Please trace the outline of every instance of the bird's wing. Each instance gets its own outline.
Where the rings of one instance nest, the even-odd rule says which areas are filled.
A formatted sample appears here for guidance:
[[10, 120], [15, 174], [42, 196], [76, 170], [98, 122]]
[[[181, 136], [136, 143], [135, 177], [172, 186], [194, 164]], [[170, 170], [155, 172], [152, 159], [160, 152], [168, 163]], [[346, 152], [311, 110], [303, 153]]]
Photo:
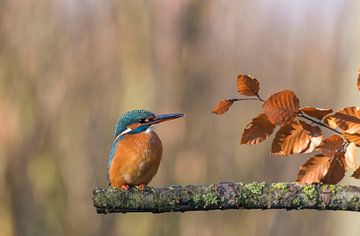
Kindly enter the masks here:
[[123, 137], [119, 135], [119, 137], [118, 135], [114, 141], [113, 141], [109, 156], [108, 163], [108, 173], [115, 153], [117, 148], [117, 146], [119, 142]]

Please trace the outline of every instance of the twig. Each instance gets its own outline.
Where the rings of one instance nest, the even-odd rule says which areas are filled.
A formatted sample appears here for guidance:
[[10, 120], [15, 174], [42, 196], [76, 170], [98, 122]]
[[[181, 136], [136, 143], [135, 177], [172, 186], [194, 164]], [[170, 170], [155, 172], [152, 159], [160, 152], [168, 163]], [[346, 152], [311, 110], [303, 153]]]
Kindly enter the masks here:
[[259, 101], [264, 102], [265, 102], [265, 100], [261, 98], [259, 94], [257, 92], [256, 95]]
[[227, 99], [232, 102], [240, 101], [255, 100], [260, 100], [257, 98], [234, 98], [230, 99]]
[[334, 129], [327, 125], [321, 122], [315, 120], [307, 116], [306, 116], [300, 111], [297, 116], [305, 119], [310, 121], [314, 123], [330, 130], [336, 133], [341, 135], [342, 137], [342, 133], [335, 129]]

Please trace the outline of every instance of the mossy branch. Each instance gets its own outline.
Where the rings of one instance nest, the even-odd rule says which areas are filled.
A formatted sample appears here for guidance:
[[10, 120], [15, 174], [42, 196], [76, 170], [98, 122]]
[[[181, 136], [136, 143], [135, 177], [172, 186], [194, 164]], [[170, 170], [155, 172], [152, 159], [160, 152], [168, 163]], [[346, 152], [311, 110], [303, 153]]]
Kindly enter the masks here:
[[173, 185], [159, 188], [148, 187], [143, 191], [134, 187], [127, 190], [108, 188], [110, 189], [98, 188], [93, 191], [93, 197], [94, 205], [98, 213], [125, 212], [151, 212], [155, 213], [174, 212], [197, 211], [234, 209], [285, 209], [290, 210], [294, 209], [298, 210], [303, 209], [331, 210], [360, 211], [360, 187], [341, 185], [330, 185], [324, 184], [302, 185], [295, 183], [275, 183], [271, 184], [263, 183], [248, 183], [250, 184], [224, 182], [210, 185], [202, 185], [196, 186], [192, 185], [186, 186]]

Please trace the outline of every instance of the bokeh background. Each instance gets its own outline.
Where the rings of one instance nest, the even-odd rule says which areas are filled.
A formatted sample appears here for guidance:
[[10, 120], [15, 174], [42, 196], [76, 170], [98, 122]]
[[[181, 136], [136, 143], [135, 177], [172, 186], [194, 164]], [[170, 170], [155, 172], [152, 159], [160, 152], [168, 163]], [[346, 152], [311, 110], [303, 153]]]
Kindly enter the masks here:
[[[271, 0], [240, 1], [236, 0], [203, 1], [177, 0], [168, 1], [110, 0], [0, 0], [0, 235], [268, 235], [357, 235], [360, 231], [360, 215], [356, 213], [311, 211], [253, 210], [155, 214], [123, 214], [97, 215], [92, 205], [92, 190], [98, 186], [106, 186], [107, 158], [113, 138], [113, 128], [120, 114], [133, 108], [145, 108], [157, 113], [181, 112], [186, 114], [186, 118], [160, 125], [156, 129], [165, 144], [164, 157], [159, 170], [151, 185], [158, 186], [173, 184], [208, 184], [223, 181], [267, 181], [293, 181], [300, 164], [306, 160], [305, 155], [282, 158], [269, 156], [270, 140], [255, 146], [239, 145], [241, 132], [249, 120], [261, 111], [259, 103], [250, 101], [237, 104], [222, 117], [209, 113], [219, 99], [236, 96], [236, 74], [241, 73], [251, 74], [260, 80], [262, 97], [267, 97], [278, 90], [291, 89], [300, 97], [301, 105], [338, 108], [350, 105], [358, 105], [360, 95], [355, 85], [360, 59], [360, 2], [356, 0], [291, 1]], [[346, 177], [342, 183], [360, 185], [360, 181]]]

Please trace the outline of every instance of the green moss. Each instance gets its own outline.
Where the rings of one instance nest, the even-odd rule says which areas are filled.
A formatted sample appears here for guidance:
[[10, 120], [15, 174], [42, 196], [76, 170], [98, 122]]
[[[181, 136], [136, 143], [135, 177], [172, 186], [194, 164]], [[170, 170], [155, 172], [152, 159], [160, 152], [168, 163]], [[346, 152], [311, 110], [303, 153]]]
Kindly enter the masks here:
[[292, 202], [294, 205], [299, 206], [303, 203], [302, 202], [300, 198], [296, 197]]
[[275, 183], [274, 185], [273, 183], [270, 189], [270, 193], [272, 194], [276, 194], [276, 196], [278, 199], [282, 199], [285, 198], [288, 188], [287, 190], [287, 184], [285, 183]]
[[158, 195], [158, 190], [156, 188], [150, 187], [146, 187], [146, 191], [151, 193], [155, 196], [157, 197]]
[[266, 186], [266, 183], [265, 182], [259, 183], [253, 182], [255, 183], [252, 183], [245, 185], [247, 189], [248, 189], [251, 194], [256, 195], [262, 195], [263, 191], [263, 190]]
[[170, 200], [172, 201], [167, 201], [164, 208], [166, 209], [164, 210], [168, 210], [170, 211], [174, 210], [177, 205], [178, 205], [176, 201], [177, 200]]
[[201, 194], [194, 194], [192, 199], [194, 203], [194, 207], [197, 208], [198, 208], [198, 207], [202, 201], [202, 197]]
[[215, 191], [210, 187], [201, 192], [192, 196], [192, 200], [195, 208], [203, 207], [206, 208], [210, 206], [215, 206], [218, 204], [219, 200], [217, 195]]
[[221, 196], [220, 201], [222, 205], [226, 200], [225, 196]]
[[331, 192], [331, 193], [335, 193], [336, 192], [336, 188], [335, 185], [328, 185], [328, 187]]
[[352, 197], [350, 201], [351, 203], [351, 205], [353, 205], [355, 209], [360, 210], [360, 201], [359, 197], [355, 196], [353, 197]]
[[258, 183], [254, 182], [256, 183], [251, 183], [243, 185], [241, 189], [241, 193], [239, 199], [236, 201], [238, 206], [250, 206], [254, 208], [262, 208], [263, 205], [266, 200], [266, 195], [263, 195], [265, 190], [266, 190], [267, 184], [263, 182], [262, 183]]
[[316, 197], [317, 193], [315, 185], [307, 185], [303, 187], [303, 191], [306, 196], [309, 200], [313, 200], [316, 199], [317, 195]]
[[335, 193], [336, 191], [336, 186], [334, 185], [329, 184], [325, 184], [321, 186], [321, 190], [322, 192], [326, 192]]
[[276, 183], [272, 185], [275, 189], [280, 190], [286, 190], [287, 186], [287, 184], [285, 183]]
[[204, 206], [205, 208], [209, 206], [216, 205], [217, 205], [218, 201], [218, 198], [216, 194], [211, 192], [206, 193], [203, 197], [204, 197], [204, 203], [205, 201]]
[[96, 205], [100, 207], [106, 207], [107, 205], [106, 197], [103, 195], [98, 195], [96, 199]]

